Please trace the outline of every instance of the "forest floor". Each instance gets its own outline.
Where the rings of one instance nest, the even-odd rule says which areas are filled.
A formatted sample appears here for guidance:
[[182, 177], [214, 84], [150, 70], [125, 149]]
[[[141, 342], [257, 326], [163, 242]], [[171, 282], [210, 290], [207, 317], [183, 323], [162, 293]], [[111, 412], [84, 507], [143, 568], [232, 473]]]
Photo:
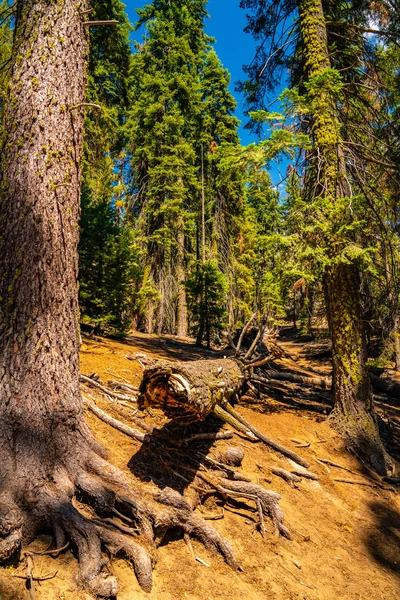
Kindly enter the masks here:
[[[236, 408], [245, 418], [271, 438], [294, 450], [310, 462], [310, 470], [319, 475], [319, 481], [304, 479], [293, 488], [270, 471], [271, 466], [292, 469], [295, 464], [260, 443], [253, 443], [238, 435], [229, 440], [190, 445], [190, 452], [198, 450], [216, 459], [228, 446], [240, 447], [246, 452], [241, 471], [253, 481], [279, 493], [286, 524], [293, 536], [293, 540], [274, 537], [272, 524], [266, 521], [267, 532], [263, 536], [256, 530], [257, 512], [243, 500], [225, 505], [222, 519], [210, 521], [232, 544], [242, 572], [235, 572], [226, 565], [221, 557], [210, 552], [197, 542], [193, 542], [194, 554], [205, 562], [207, 566], [193, 559], [188, 547], [179, 535], [169, 537], [156, 552], [153, 591], [148, 594], [140, 589], [130, 564], [121, 559], [111, 560], [109, 567], [119, 578], [118, 600], [262, 600], [398, 600], [400, 596], [400, 503], [398, 491], [387, 485], [382, 489], [356, 458], [347, 452], [341, 439], [330, 427], [326, 419], [329, 406], [327, 394], [284, 382], [277, 382], [277, 395], [262, 405], [240, 405]], [[135, 352], [177, 360], [192, 360], [216, 354], [198, 349], [190, 341], [182, 342], [172, 338], [136, 334], [123, 341], [85, 337], [81, 350], [81, 369], [84, 374], [98, 373], [102, 381], [117, 380], [138, 385], [142, 368], [134, 358]], [[155, 491], [164, 485], [178, 486], [181, 492], [184, 482], [165, 476], [150, 449], [110, 427], [88, 412], [87, 420], [97, 439], [108, 449], [111, 462], [132, 476], [135, 484]], [[56, 559], [46, 556], [37, 557], [34, 562], [37, 575], [58, 572], [53, 579], [35, 584], [35, 600], [88, 600], [89, 596], [76, 586], [77, 563], [70, 549]], [[296, 370], [310, 374], [310, 369], [323, 374], [330, 374], [330, 361], [311, 358], [322, 345], [284, 337], [278, 342], [296, 361]], [[0, 600], [29, 600], [24, 580], [14, 576], [24, 573], [23, 565], [0, 568]], [[111, 403], [91, 389], [99, 407], [130, 425], [131, 410]], [[153, 409], [146, 416], [146, 422], [165, 431], [174, 430], [161, 413]], [[51, 542], [51, 536], [43, 536], [31, 545], [30, 550], [45, 550]], [[204, 507], [208, 516], [221, 516], [221, 506], [211, 503]], [[205, 426], [208, 431], [227, 429], [215, 418], [211, 418]], [[199, 429], [193, 426], [190, 431], [176, 430], [177, 435], [183, 436]], [[334, 462], [344, 468], [322, 464], [318, 459]], [[395, 419], [399, 419], [400, 410], [392, 407]], [[288, 369], [294, 360], [285, 359]]]

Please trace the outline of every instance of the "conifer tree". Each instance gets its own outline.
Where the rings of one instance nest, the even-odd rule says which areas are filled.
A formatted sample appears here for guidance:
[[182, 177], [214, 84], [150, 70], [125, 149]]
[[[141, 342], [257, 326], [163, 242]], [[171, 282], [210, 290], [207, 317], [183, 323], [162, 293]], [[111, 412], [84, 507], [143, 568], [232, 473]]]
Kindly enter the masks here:
[[[291, 65], [293, 77], [300, 86], [285, 93], [289, 116], [297, 118], [302, 129], [309, 132], [311, 139], [311, 151], [304, 157], [306, 166], [303, 192], [305, 225], [303, 238], [315, 253], [313, 262], [322, 267], [333, 352], [334, 386], [335, 407], [331, 418], [358, 453], [381, 473], [387, 470], [389, 462], [380, 441], [372, 400], [372, 393], [366, 366], [366, 333], [364, 325], [360, 274], [369, 261], [369, 251], [363, 233], [368, 204], [361, 181], [356, 181], [360, 188], [357, 195], [352, 185], [354, 156], [348, 149], [352, 143], [347, 137], [349, 104], [361, 101], [356, 90], [364, 72], [356, 65], [364, 47], [359, 31], [364, 29], [367, 16], [364, 5], [357, 5], [351, 13], [350, 3], [343, 6], [323, 6], [320, 0], [300, 0], [296, 2], [268, 4], [243, 0], [242, 5], [254, 9], [256, 16], [249, 26], [260, 35], [270, 35], [270, 57], [262, 68], [257, 61], [248, 72], [254, 79], [247, 85], [250, 101], [256, 106], [262, 102], [268, 69], [279, 62]], [[281, 19], [298, 10], [297, 41], [276, 42]], [[329, 31], [325, 22], [338, 23], [334, 15], [350, 33], [340, 44], [341, 51], [331, 54], [329, 50], [332, 40], [332, 27]], [[262, 81], [256, 81], [257, 72], [262, 74]], [[256, 27], [264, 16], [264, 22], [261, 28]], [[344, 77], [348, 86], [344, 88]], [[296, 26], [288, 33], [293, 34]]]
[[167, 331], [185, 335], [187, 331], [186, 294], [184, 284], [187, 266], [188, 235], [193, 223], [193, 208], [192, 197], [197, 194], [198, 182], [194, 144], [200, 100], [199, 81], [200, 61], [206, 45], [203, 23], [206, 2], [198, 0], [180, 2], [156, 1], [139, 11], [139, 25], [146, 23], [147, 34], [142, 45], [137, 47], [132, 66], [134, 104], [130, 113], [129, 130], [134, 201], [131, 209], [137, 216], [138, 239], [141, 247], [143, 282], [139, 294], [141, 311], [146, 320], [145, 327], [147, 331]]
[[118, 0], [93, 0], [93, 19], [116, 19], [121, 25], [111, 28], [90, 28], [90, 49], [88, 69], [87, 102], [96, 106], [89, 106], [86, 112], [83, 163], [83, 187], [82, 191], [79, 252], [80, 262], [80, 301], [81, 319], [99, 327], [106, 325], [121, 330], [126, 329], [131, 323], [134, 312], [136, 281], [139, 276], [133, 234], [125, 216], [125, 203], [127, 194], [125, 177], [126, 163], [124, 126], [130, 101], [130, 71], [131, 49], [129, 36], [131, 29], [123, 4]]

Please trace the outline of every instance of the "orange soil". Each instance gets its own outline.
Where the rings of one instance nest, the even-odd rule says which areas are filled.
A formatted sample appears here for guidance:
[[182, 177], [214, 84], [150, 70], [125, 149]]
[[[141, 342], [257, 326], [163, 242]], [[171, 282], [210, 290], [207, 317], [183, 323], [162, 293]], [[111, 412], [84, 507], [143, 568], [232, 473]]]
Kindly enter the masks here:
[[[251, 422], [274, 439], [295, 450], [310, 462], [311, 469], [321, 477], [318, 482], [305, 479], [295, 489], [268, 471], [271, 466], [293, 467], [289, 461], [260, 444], [253, 444], [237, 436], [228, 441], [220, 441], [208, 451], [212, 457], [228, 446], [243, 444], [245, 457], [241, 471], [255, 482], [279, 492], [286, 524], [294, 536], [293, 541], [274, 537], [270, 523], [266, 520], [267, 533], [263, 538], [255, 529], [256, 515], [251, 506], [244, 503], [225, 511], [224, 519], [211, 522], [232, 544], [243, 572], [233, 572], [222, 560], [194, 540], [194, 553], [210, 566], [205, 566], [193, 560], [188, 548], [182, 539], [171, 541], [157, 550], [153, 590], [149, 595], [140, 590], [130, 565], [122, 560], [112, 560], [108, 568], [120, 578], [118, 600], [229, 600], [338, 600], [398, 600], [400, 596], [400, 502], [396, 492], [334, 481], [338, 479], [347, 479], [374, 485], [374, 480], [364, 474], [361, 464], [344, 450], [342, 441], [321, 417], [310, 412], [282, 411], [263, 414], [241, 406], [239, 411]], [[146, 351], [157, 356], [196, 358], [199, 352], [187, 344], [181, 347], [152, 336], [137, 335], [126, 343], [102, 339], [98, 341], [84, 340], [81, 356], [83, 373], [97, 372], [102, 380], [117, 379], [137, 384], [140, 378], [140, 367], [137, 361], [127, 360], [126, 355]], [[76, 561], [69, 549], [65, 554], [56, 559], [45, 556], [35, 558], [36, 575], [57, 571], [56, 578], [35, 584], [36, 600], [89, 600], [89, 596], [76, 586]], [[140, 444], [106, 425], [91, 414], [87, 414], [87, 420], [97, 438], [108, 448], [111, 462], [127, 472], [130, 459], [140, 450]], [[0, 568], [0, 600], [24, 600], [30, 598], [24, 581], [13, 576], [17, 573], [23, 573], [23, 566]], [[129, 410], [111, 405], [91, 390], [101, 407], [129, 424]], [[350, 469], [353, 473], [316, 462], [316, 457], [328, 459]], [[44, 550], [52, 539], [44, 536], [31, 545], [29, 549]], [[135, 485], [157, 490], [156, 484], [143, 483], [137, 476]], [[294, 440], [311, 444], [306, 448], [297, 448]], [[151, 418], [160, 423], [162, 416], [153, 414]], [[287, 345], [291, 353], [296, 352], [294, 345]], [[272, 483], [265, 482], [264, 478], [272, 479]]]

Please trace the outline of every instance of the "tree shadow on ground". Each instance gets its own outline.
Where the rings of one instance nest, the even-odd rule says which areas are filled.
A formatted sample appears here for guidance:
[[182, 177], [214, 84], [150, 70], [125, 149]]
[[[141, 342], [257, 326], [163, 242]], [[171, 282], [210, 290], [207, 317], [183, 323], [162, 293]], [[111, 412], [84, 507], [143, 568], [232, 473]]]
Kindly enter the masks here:
[[142, 444], [138, 451], [129, 459], [128, 467], [134, 475], [144, 482], [152, 482], [160, 488], [170, 487], [181, 493], [193, 482], [202, 465], [208, 465], [205, 456], [209, 453], [214, 441], [213, 439], [193, 443], [187, 445], [181, 441], [200, 433], [207, 433], [215, 435], [221, 430], [224, 425], [222, 421], [211, 414], [205, 421], [196, 423], [190, 426], [183, 426], [171, 421], [158, 429], [154, 429], [152, 434], [149, 434], [150, 441], [146, 444]]
[[29, 592], [25, 590], [25, 586], [22, 582], [17, 583], [13, 581], [5, 582], [0, 581], [0, 596], [1, 600], [21, 600], [25, 597], [24, 593], [28, 597]]
[[393, 507], [381, 501], [371, 501], [369, 505], [375, 524], [375, 528], [369, 530], [365, 538], [365, 543], [369, 553], [374, 559], [380, 565], [396, 574], [400, 579], [400, 512]]
[[[328, 390], [322, 390], [305, 385], [270, 380], [270, 384], [265, 387], [262, 400], [257, 399], [252, 402], [246, 395], [246, 404], [253, 409], [265, 414], [287, 410], [301, 413], [308, 412], [314, 415], [320, 415], [322, 419], [329, 415], [333, 404], [332, 393]], [[245, 405], [242, 400], [241, 405]]]
[[226, 355], [232, 354], [233, 350], [224, 348], [218, 351], [210, 350], [197, 346], [192, 342], [175, 339], [171, 336], [154, 336], [138, 333], [126, 337], [124, 341], [127, 345], [131, 345], [144, 351], [151, 353], [158, 352], [167, 358], [184, 361], [200, 360], [210, 358], [221, 358]]

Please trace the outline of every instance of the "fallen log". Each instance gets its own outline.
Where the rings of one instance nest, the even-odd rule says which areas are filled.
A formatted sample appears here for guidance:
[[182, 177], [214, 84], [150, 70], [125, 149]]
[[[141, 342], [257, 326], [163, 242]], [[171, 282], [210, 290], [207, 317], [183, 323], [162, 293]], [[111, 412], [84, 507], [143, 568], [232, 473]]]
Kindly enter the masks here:
[[159, 408], [171, 419], [185, 425], [202, 420], [214, 411], [215, 407], [228, 400], [240, 390], [244, 377], [240, 366], [237, 361], [231, 359], [203, 360], [187, 362], [172, 362], [144, 357], [140, 357], [144, 370], [139, 390], [138, 405], [140, 409], [149, 406], [155, 406]]
[[148, 406], [155, 406], [161, 409], [167, 417], [184, 425], [203, 420], [210, 414], [214, 413], [226, 423], [245, 434], [254, 441], [259, 440], [306, 468], [310, 465], [294, 452], [282, 446], [269, 438], [255, 428], [230, 406], [229, 400], [240, 391], [244, 378], [240, 364], [233, 359], [205, 360], [186, 362], [171, 362], [159, 359], [151, 359], [146, 356], [140, 356], [140, 361], [144, 368], [142, 380], [139, 388], [138, 407], [142, 409]]
[[304, 384], [317, 387], [326, 388], [330, 388], [332, 382], [330, 377], [310, 377], [294, 373], [274, 371], [265, 371], [266, 379], [288, 381], [290, 382]]
[[370, 372], [370, 377], [372, 385], [374, 388], [398, 399], [400, 399], [400, 384], [394, 382], [390, 380], [386, 380], [379, 377]]

